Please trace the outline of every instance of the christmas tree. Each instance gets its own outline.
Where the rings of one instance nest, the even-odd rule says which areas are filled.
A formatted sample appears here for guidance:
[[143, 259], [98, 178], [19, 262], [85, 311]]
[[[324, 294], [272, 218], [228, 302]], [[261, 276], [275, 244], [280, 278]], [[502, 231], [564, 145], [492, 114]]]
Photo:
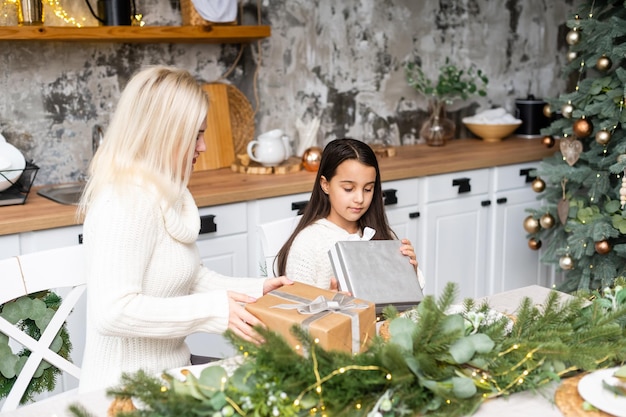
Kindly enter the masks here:
[[554, 118], [550, 126], [541, 131], [544, 145], [552, 148], [556, 141], [558, 149], [554, 156], [543, 160], [536, 172], [537, 177], [531, 185], [543, 201], [541, 210], [533, 210], [524, 222], [524, 227], [529, 234], [529, 247], [536, 249], [543, 247], [542, 262], [557, 265], [557, 271], [564, 271], [565, 280], [559, 285], [559, 289], [570, 292], [579, 289], [602, 288], [611, 284], [617, 276], [625, 276], [626, 266], [626, 139], [626, 114], [624, 110], [626, 90], [626, 3], [622, 0], [592, 0], [585, 3], [567, 24], [569, 31], [565, 37], [569, 48], [564, 75], [570, 77], [575, 88], [557, 98], [547, 100], [543, 113]]

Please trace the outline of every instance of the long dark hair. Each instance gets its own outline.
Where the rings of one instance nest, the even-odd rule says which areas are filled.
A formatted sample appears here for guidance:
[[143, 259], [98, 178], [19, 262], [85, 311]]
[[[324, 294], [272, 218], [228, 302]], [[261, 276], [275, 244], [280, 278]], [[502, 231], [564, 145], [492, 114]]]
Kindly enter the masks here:
[[286, 271], [287, 258], [292, 244], [299, 232], [319, 219], [325, 218], [329, 215], [331, 207], [329, 197], [322, 189], [321, 184], [322, 175], [329, 182], [335, 176], [338, 166], [346, 160], [355, 160], [367, 166], [374, 167], [376, 174], [372, 201], [368, 209], [358, 221], [359, 230], [363, 230], [366, 226], [374, 229], [376, 233], [373, 239], [380, 240], [395, 240], [396, 236], [389, 226], [384, 209], [379, 167], [375, 153], [369, 145], [356, 139], [346, 138], [334, 140], [327, 144], [323, 152], [312, 192], [311, 197], [304, 210], [302, 217], [294, 231], [278, 253], [275, 263], [278, 271], [278, 275], [284, 275]]

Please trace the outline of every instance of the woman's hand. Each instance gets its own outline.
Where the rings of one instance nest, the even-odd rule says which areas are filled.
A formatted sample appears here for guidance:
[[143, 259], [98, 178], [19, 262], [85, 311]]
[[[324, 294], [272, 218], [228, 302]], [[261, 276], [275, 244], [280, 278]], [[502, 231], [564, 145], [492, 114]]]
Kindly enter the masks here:
[[229, 317], [228, 328], [238, 336], [248, 341], [258, 344], [263, 343], [264, 339], [252, 328], [258, 325], [265, 327], [265, 325], [257, 318], [252, 314], [246, 310], [243, 304], [256, 301], [256, 299], [247, 295], [231, 291], [227, 291], [227, 293], [229, 304]]
[[408, 239], [402, 239], [401, 242], [402, 242], [402, 246], [400, 248], [401, 253], [405, 256], [409, 257], [409, 261], [414, 267], [416, 271], [418, 267], [417, 259], [416, 261], [416, 255], [413, 247]]
[[292, 285], [293, 281], [289, 280], [286, 276], [282, 276], [274, 278], [269, 278], [264, 281], [263, 288], [263, 294], [265, 294], [281, 287], [284, 285]]

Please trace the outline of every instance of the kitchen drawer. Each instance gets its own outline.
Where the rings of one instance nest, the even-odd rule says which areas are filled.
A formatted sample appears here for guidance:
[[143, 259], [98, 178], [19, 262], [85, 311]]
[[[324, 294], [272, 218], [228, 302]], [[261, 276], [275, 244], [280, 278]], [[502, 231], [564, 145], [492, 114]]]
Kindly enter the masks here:
[[489, 189], [489, 169], [482, 169], [438, 175], [431, 176], [424, 178], [425, 196], [426, 202], [430, 202], [446, 200], [471, 196], [487, 193]]
[[259, 218], [258, 224], [261, 224], [290, 217], [297, 216], [300, 208], [304, 207], [310, 198], [310, 193], [302, 193], [257, 200], [257, 207]]
[[530, 187], [530, 183], [535, 179], [530, 176], [530, 172], [539, 167], [540, 161], [536, 161], [534, 162], [529, 162], [520, 164], [501, 166], [494, 168], [494, 191], [500, 191], [504, 190], [525, 188]]
[[385, 199], [385, 204], [387, 208], [413, 206], [418, 205], [418, 192], [419, 180], [416, 178], [413, 179], [392, 181], [386, 181], [382, 183], [382, 188]]
[[223, 205], [218, 206], [204, 207], [199, 209], [202, 224], [201, 233], [198, 239], [205, 239], [240, 233], [245, 233], [247, 230], [247, 207], [246, 203], [237, 203], [233, 204]]

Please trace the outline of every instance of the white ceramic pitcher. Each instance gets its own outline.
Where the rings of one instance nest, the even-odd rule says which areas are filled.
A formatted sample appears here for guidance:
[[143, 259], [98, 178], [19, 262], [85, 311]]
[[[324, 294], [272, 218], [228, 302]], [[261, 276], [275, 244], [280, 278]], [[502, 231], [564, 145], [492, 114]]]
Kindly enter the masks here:
[[256, 139], [248, 143], [247, 149], [247, 153], [251, 159], [265, 166], [274, 166], [279, 164], [287, 159], [291, 156], [291, 151], [288, 137], [285, 135], [281, 129], [275, 129], [262, 134]]

